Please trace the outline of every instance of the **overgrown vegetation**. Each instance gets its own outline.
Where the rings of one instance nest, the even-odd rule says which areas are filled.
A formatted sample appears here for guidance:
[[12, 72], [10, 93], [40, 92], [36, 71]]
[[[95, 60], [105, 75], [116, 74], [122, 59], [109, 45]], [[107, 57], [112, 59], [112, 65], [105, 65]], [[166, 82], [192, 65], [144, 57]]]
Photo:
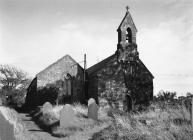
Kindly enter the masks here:
[[27, 73], [20, 69], [13, 66], [7, 65], [0, 65], [0, 97], [4, 105], [9, 106], [16, 107], [14, 108], [20, 107], [24, 104], [25, 100], [25, 96], [27, 91], [26, 90], [31, 80], [27, 77]]
[[[77, 121], [78, 122], [75, 127], [63, 128], [59, 127], [60, 110], [61, 110], [63, 106], [54, 106], [53, 109], [45, 113], [40, 110], [33, 114], [33, 116], [41, 127], [46, 130], [50, 133], [55, 137], [62, 137], [66, 139], [72, 139], [74, 138], [96, 140], [107, 139], [125, 140], [123, 139], [136, 140], [191, 140], [193, 136], [193, 131], [190, 120], [190, 107], [185, 104], [189, 98], [189, 96], [183, 100], [178, 98], [174, 96], [167, 96], [172, 98], [165, 98], [161, 97], [162, 95], [165, 97], [165, 94], [158, 94], [156, 101], [152, 102], [150, 106], [140, 111], [139, 112], [137, 106], [135, 111], [128, 113], [113, 108], [113, 110], [105, 99], [101, 99], [99, 111], [99, 120], [96, 122], [87, 118], [87, 107], [79, 104], [74, 104], [73, 108], [75, 112]], [[167, 94], [170, 94], [168, 91]], [[173, 91], [171, 94], [173, 95]], [[163, 93], [164, 91], [160, 92]]]
[[[55, 137], [62, 137], [65, 139], [89, 139], [93, 140], [110, 139], [123, 140], [121, 139], [138, 140], [191, 140], [193, 136], [193, 131], [190, 120], [191, 101], [193, 94], [189, 92], [184, 96], [177, 97], [175, 92], [161, 91], [154, 97], [154, 101], [148, 106], [137, 104], [132, 112], [123, 112], [116, 107], [115, 103], [122, 100], [122, 94], [125, 89], [120, 89], [113, 83], [107, 90], [102, 92], [99, 99], [100, 106], [99, 111], [99, 121], [94, 121], [87, 118], [88, 107], [78, 104], [74, 104], [73, 107], [75, 113], [75, 117], [77, 121], [75, 125], [67, 128], [63, 128], [59, 126], [60, 112], [63, 107], [62, 105], [58, 106], [54, 106], [51, 110], [43, 113], [41, 108], [31, 112], [33, 119], [39, 127], [46, 131]], [[15, 107], [20, 107], [24, 104], [27, 86], [28, 86], [30, 81], [26, 73], [16, 67], [5, 65], [0, 65], [0, 97], [2, 100], [4, 105]], [[1, 112], [10, 123], [14, 125], [15, 132], [17, 139], [27, 139], [24, 127], [20, 121], [17, 112], [10, 108], [0, 107]], [[57, 103], [48, 99], [56, 99], [56, 94], [57, 88], [52, 88], [43, 90], [41, 99], [43, 104], [45, 100], [49, 101], [53, 104]], [[59, 99], [63, 101], [64, 96]], [[33, 135], [29, 138], [33, 139]]]
[[91, 139], [93, 134], [102, 130], [107, 127], [110, 124], [111, 118], [106, 115], [103, 114], [105, 114], [104, 110], [99, 109], [99, 121], [95, 121], [87, 117], [87, 107], [79, 104], [74, 104], [73, 107], [73, 109], [75, 113], [76, 122], [70, 127], [64, 128], [59, 125], [60, 116], [60, 112], [63, 107], [62, 105], [58, 106], [54, 106], [52, 109], [47, 111], [43, 113], [42, 109], [39, 109], [33, 112], [31, 112], [31, 114], [34, 120], [38, 126], [52, 135], [52, 136], [57, 137], [62, 137], [68, 139]]
[[93, 138], [94, 140], [107, 139], [121, 139], [138, 140], [191, 140], [193, 136], [193, 130], [191, 126], [190, 117], [190, 111], [183, 105], [178, 105], [174, 106], [170, 104], [166, 104], [163, 106], [161, 102], [157, 102], [159, 103], [153, 103], [144, 111], [132, 113], [128, 113], [120, 112], [114, 110], [111, 115], [113, 119], [112, 123], [109, 127], [102, 131], [98, 133], [94, 134]]

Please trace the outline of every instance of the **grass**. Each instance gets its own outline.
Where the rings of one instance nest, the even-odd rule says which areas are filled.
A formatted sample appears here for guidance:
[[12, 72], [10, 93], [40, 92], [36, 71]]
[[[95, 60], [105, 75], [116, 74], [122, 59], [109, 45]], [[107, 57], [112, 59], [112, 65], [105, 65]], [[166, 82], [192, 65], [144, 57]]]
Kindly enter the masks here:
[[[95, 134], [94, 139], [119, 139], [140, 140], [192, 140], [193, 134], [193, 130], [190, 124], [190, 112], [183, 106], [177, 106], [175, 107], [167, 106], [166, 105], [164, 109], [161, 109], [154, 104], [153, 103], [154, 109], [148, 109], [146, 111], [134, 113], [124, 113], [112, 112], [112, 115], [114, 119], [113, 123], [110, 127], [99, 133]], [[152, 108], [152, 106], [148, 107]]]
[[107, 105], [105, 106], [101, 106], [98, 111], [99, 119], [98, 121], [94, 121], [91, 119], [87, 118], [88, 107], [78, 104], [74, 104], [73, 108], [77, 122], [71, 127], [63, 128], [59, 126], [60, 111], [64, 106], [55, 106], [50, 110], [43, 114], [41, 109], [35, 113], [34, 112], [34, 117], [36, 117], [36, 122], [38, 119], [38, 124], [44, 126], [44, 130], [49, 130], [47, 131], [56, 137], [62, 137], [65, 139], [78, 139], [101, 140], [107, 140], [105, 139], [114, 140], [112, 139], [120, 140], [124, 139], [135, 140], [192, 140], [193, 134], [193, 130], [190, 123], [190, 112], [182, 105], [173, 106], [167, 105], [163, 106], [163, 103], [161, 103], [162, 107], [158, 104], [153, 104], [143, 111], [139, 112], [135, 111], [135, 112], [126, 113], [118, 110], [112, 109]]
[[107, 115], [103, 115], [105, 114], [105, 110], [99, 109], [99, 120], [95, 121], [91, 119], [88, 118], [87, 115], [88, 108], [87, 107], [77, 103], [73, 105], [72, 105], [75, 115], [75, 121], [73, 125], [72, 123], [72, 126], [66, 128], [62, 127], [59, 126], [60, 112], [63, 107], [64, 106], [53, 106], [53, 108], [44, 112], [40, 109], [33, 112], [31, 114], [35, 122], [43, 129], [51, 134], [52, 136], [57, 137], [62, 137], [68, 139], [90, 139], [94, 133], [96, 133], [100, 131], [109, 125], [111, 120]]

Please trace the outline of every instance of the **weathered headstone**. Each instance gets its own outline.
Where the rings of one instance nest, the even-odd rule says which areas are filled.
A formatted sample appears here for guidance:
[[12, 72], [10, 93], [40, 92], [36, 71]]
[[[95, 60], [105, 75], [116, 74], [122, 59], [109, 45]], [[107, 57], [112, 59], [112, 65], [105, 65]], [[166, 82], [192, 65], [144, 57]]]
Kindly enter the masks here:
[[69, 127], [76, 125], [75, 124], [75, 114], [73, 109], [71, 105], [67, 104], [66, 104], [60, 112], [60, 127], [66, 127], [64, 128]]
[[52, 109], [52, 104], [50, 102], [46, 102], [43, 104], [42, 111], [44, 113], [45, 113]]
[[14, 126], [8, 122], [2, 114], [0, 110], [0, 140], [15, 140], [14, 131]]
[[88, 118], [90, 118], [94, 120], [97, 120], [98, 118], [98, 107], [94, 99], [92, 98], [90, 98], [88, 102]]
[[3, 103], [1, 97], [0, 99], [0, 107]]
[[191, 109], [191, 122], [193, 128], [193, 98], [192, 96]]
[[100, 107], [104, 107], [108, 105], [108, 101], [107, 100], [103, 98], [104, 99], [100, 99]]

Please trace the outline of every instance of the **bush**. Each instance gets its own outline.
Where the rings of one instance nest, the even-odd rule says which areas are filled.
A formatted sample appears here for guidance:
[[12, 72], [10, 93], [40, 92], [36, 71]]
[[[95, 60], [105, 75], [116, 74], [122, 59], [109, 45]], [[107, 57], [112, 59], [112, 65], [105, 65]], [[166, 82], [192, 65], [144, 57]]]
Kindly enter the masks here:
[[13, 66], [5, 65], [0, 65], [0, 87], [1, 85], [0, 93], [0, 97], [2, 98], [4, 106], [5, 105], [15, 107], [20, 107], [24, 104], [25, 96], [27, 91], [26, 90], [31, 80], [28, 78], [27, 77], [27, 73], [22, 70], [17, 68]]
[[0, 97], [2, 100], [3, 105], [12, 107], [17, 108], [23, 107], [22, 106], [25, 102], [25, 98], [26, 92], [23, 90], [14, 89], [14, 90], [9, 91], [5, 90], [1, 90], [0, 93], [1, 97]]
[[174, 100], [176, 97], [176, 92], [165, 91], [161, 90], [161, 92], [160, 90], [157, 96], [157, 100], [160, 101], [174, 101]]

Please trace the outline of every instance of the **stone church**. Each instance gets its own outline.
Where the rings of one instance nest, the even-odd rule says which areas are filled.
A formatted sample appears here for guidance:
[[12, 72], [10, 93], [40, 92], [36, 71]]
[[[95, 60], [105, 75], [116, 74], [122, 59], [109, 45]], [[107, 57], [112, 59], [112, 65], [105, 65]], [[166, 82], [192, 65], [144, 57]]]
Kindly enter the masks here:
[[[81, 67], [71, 56], [67, 55], [55, 62], [39, 73], [38, 73], [29, 86], [28, 91], [26, 98], [26, 107], [33, 107], [41, 105], [45, 102], [48, 101], [54, 104], [59, 103], [70, 103], [75, 102], [86, 103], [89, 98], [94, 98], [98, 102], [98, 97], [104, 97], [108, 94], [116, 94], [120, 93], [120, 98], [116, 100], [121, 100], [124, 102], [129, 102], [127, 98], [127, 92], [125, 95], [125, 88], [132, 88], [132, 94], [135, 95], [133, 99], [135, 104], [139, 104], [146, 103], [153, 99], [153, 76], [151, 73], [140, 59], [137, 50], [136, 37], [137, 30], [130, 13], [127, 9], [127, 11], [117, 30], [118, 34], [118, 39], [117, 50], [115, 50], [115, 53], [98, 63], [94, 65], [87, 69]], [[118, 59], [121, 57], [121, 62], [127, 59], [129, 56], [128, 52], [135, 52], [137, 59], [133, 68], [126, 64], [126, 70], [132, 71], [131, 72], [130, 76], [124, 75], [122, 68]], [[120, 55], [119, 51], [122, 51], [122, 54], [127, 54], [124, 56]], [[124, 51], [125, 49], [130, 51]], [[132, 77], [133, 74], [136, 77]], [[134, 80], [132, 79], [130, 77], [134, 78]], [[136, 81], [134, 82], [129, 82], [131, 81]]]

